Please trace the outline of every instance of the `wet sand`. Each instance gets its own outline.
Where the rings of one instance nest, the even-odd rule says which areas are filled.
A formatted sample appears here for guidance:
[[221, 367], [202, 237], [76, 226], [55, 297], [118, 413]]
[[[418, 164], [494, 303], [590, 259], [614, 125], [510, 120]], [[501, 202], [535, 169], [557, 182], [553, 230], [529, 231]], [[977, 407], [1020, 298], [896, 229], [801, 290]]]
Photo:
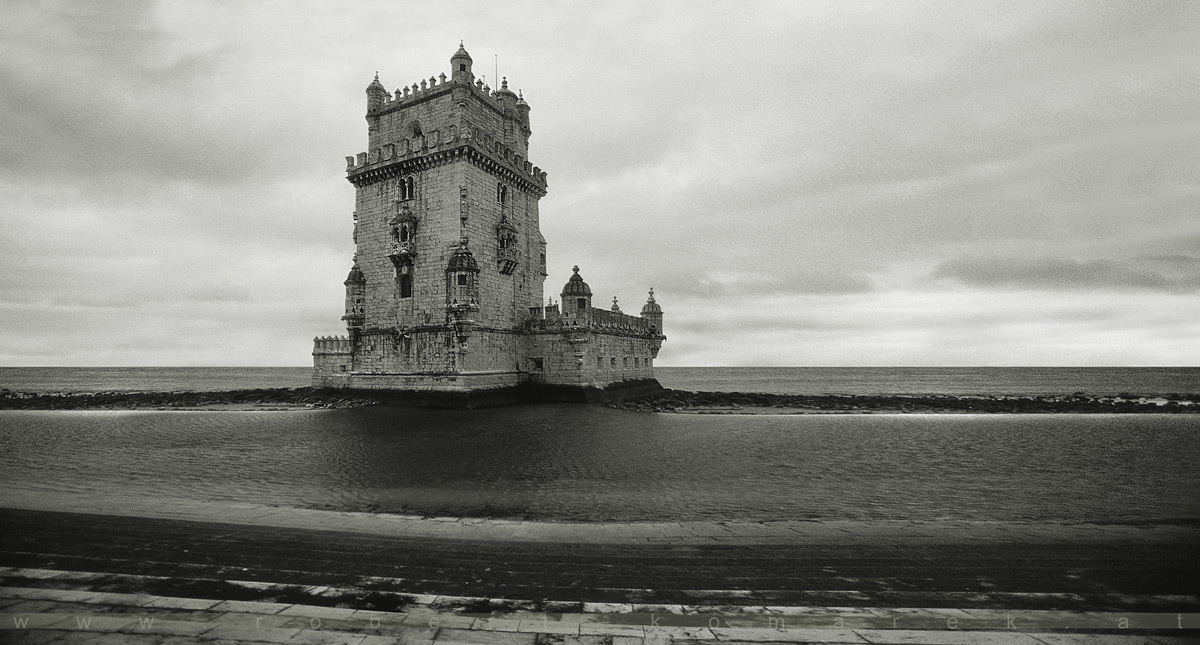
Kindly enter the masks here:
[[460, 518], [424, 518], [220, 503], [5, 494], [0, 500], [0, 519], [6, 529], [0, 541], [0, 565], [221, 580], [234, 579], [300, 585], [332, 585], [386, 589], [392, 592], [573, 602], [652, 603], [746, 606], [777, 605], [1175, 611], [1197, 611], [1200, 567], [1193, 555], [1200, 529], [1190, 524], [1034, 524], [991, 522], [780, 522], [548, 523]]

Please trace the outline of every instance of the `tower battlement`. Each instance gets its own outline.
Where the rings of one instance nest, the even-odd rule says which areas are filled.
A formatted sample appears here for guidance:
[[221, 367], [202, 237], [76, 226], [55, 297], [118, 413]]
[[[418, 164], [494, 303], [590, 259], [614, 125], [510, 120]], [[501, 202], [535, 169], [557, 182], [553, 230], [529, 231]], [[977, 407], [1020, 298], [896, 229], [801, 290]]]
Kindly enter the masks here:
[[354, 264], [346, 281], [344, 321], [348, 336], [314, 338], [314, 386], [408, 390], [471, 391], [536, 383], [588, 387], [652, 378], [654, 359], [663, 340], [661, 310], [637, 316], [591, 307], [591, 292], [576, 269], [563, 292], [563, 312], [542, 307], [547, 245], [540, 229], [538, 202], [547, 192], [547, 174], [529, 159], [530, 107], [522, 95], [509, 90], [506, 78], [495, 91], [473, 76], [471, 57], [462, 45], [450, 58], [451, 70], [388, 93], [377, 74], [366, 90], [367, 151], [346, 157], [346, 178], [356, 189], [353, 219]]
[[497, 141], [486, 132], [470, 128], [462, 133], [452, 124], [445, 133], [435, 130], [431, 134], [412, 138], [405, 138], [384, 144], [368, 152], [359, 152], [356, 156], [345, 156], [347, 177], [353, 184], [366, 183], [387, 175], [387, 172], [373, 173], [369, 171], [382, 169], [400, 160], [412, 160], [431, 155], [442, 154], [432, 160], [446, 159], [446, 153], [455, 155], [468, 154], [476, 155], [481, 162], [489, 161], [497, 165], [500, 172], [507, 172], [512, 181], [527, 181], [543, 191], [547, 189], [547, 173], [531, 163], [515, 150]]

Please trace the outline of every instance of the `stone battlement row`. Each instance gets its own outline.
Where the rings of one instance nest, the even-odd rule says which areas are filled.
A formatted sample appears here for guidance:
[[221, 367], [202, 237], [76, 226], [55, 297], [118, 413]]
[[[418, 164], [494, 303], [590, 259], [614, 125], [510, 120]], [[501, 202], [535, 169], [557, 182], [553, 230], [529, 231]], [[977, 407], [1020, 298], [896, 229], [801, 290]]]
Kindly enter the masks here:
[[503, 102], [511, 97], [516, 98], [507, 88], [507, 82], [503, 84], [502, 88], [493, 90], [481, 79], [476, 79], [474, 83], [459, 83], [447, 78], [446, 73], [441, 73], [436, 76], [432, 76], [427, 80], [423, 79], [418, 83], [396, 89], [393, 93], [383, 93], [384, 101], [381, 110], [389, 110], [401, 106], [405, 103], [414, 103], [429, 97], [434, 90], [445, 90], [456, 85], [471, 87], [483, 98], [493, 101], [498, 108], [502, 108]]
[[585, 327], [598, 330], [652, 334], [660, 333], [652, 320], [616, 311], [591, 307], [587, 317], [575, 315], [564, 316], [559, 310], [559, 305], [550, 305], [543, 308], [537, 307], [531, 308], [532, 317], [526, 326], [531, 329], [546, 330], [562, 329], [572, 327]]
[[354, 347], [354, 343], [347, 336], [325, 336], [314, 338], [314, 347], [313, 354], [348, 354], [353, 353]]
[[544, 185], [546, 181], [546, 173], [526, 160], [522, 156], [501, 142], [487, 136], [477, 136], [473, 132], [474, 128], [465, 128], [460, 132], [456, 126], [452, 125], [443, 132], [435, 129], [428, 134], [402, 139], [392, 143], [385, 144], [368, 152], [361, 152], [354, 156], [345, 157], [347, 165], [346, 172], [351, 175], [375, 166], [392, 162], [407, 157], [465, 144], [493, 155], [504, 161], [536, 182]]

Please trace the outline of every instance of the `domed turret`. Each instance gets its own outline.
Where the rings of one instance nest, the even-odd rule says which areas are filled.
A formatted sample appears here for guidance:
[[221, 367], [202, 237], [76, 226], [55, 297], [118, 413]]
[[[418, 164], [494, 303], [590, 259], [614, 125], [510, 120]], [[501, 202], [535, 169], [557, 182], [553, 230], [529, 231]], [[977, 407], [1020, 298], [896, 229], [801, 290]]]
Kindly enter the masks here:
[[[641, 309], [641, 317], [650, 321], [654, 327], [655, 333], [661, 336], [663, 332], [663, 314], [661, 306], [655, 301], [653, 288], [651, 288], [646, 302]], [[657, 356], [657, 348], [654, 348], [654, 355]]]
[[345, 314], [341, 319], [346, 323], [348, 334], [353, 341], [357, 339], [364, 325], [365, 315], [365, 289], [366, 279], [356, 262], [352, 267], [344, 284], [346, 288], [345, 307]]
[[516, 108], [524, 125], [525, 125], [528, 130], [529, 123], [530, 105], [523, 99], [523, 93], [519, 92], [516, 103]]
[[374, 112], [380, 109], [386, 101], [387, 91], [379, 80], [378, 71], [372, 82], [366, 89], [368, 100], [368, 112]]
[[561, 295], [561, 299], [564, 315], [586, 316], [591, 308], [592, 291], [587, 283], [583, 279], [579, 273], [579, 268], [576, 264], [573, 268], [573, 274], [563, 288]]
[[450, 59], [451, 65], [453, 82], [469, 84], [473, 83], [474, 79], [472, 71], [472, 59], [464, 47], [462, 41], [460, 41], [460, 47]]
[[654, 313], [661, 314], [662, 310], [660, 305], [658, 305], [654, 297], [653, 288], [649, 289], [647, 303], [641, 308], [641, 313], [644, 318], [646, 314]]
[[496, 91], [495, 96], [501, 102], [509, 106], [515, 106], [516, 102], [518, 98], [516, 94], [511, 91], [508, 86], [506, 77], [502, 77], [501, 87]]
[[446, 268], [447, 288], [447, 306], [452, 307], [475, 307], [478, 299], [477, 282], [477, 277], [480, 271], [478, 264], [468, 246], [468, 241], [465, 237], [460, 240], [460, 244], [451, 257]]

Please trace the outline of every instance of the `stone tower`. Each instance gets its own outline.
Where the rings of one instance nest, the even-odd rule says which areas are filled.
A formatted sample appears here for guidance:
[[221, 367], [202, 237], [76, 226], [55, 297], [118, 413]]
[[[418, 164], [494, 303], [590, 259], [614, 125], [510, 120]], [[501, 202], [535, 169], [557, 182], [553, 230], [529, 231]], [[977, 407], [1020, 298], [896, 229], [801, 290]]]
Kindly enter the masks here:
[[[473, 76], [471, 55], [461, 46], [450, 58], [450, 75], [442, 73], [389, 93], [377, 76], [366, 88], [367, 151], [347, 159], [347, 179], [356, 188], [354, 222], [355, 262], [345, 283], [345, 337], [315, 339], [314, 385], [340, 387], [462, 391], [505, 387], [531, 381], [602, 385], [612, 379], [581, 373], [566, 374], [552, 342], [561, 321], [542, 306], [547, 246], [540, 231], [538, 202], [546, 193], [546, 173], [529, 163], [530, 105], [509, 89], [506, 78], [495, 91]], [[574, 298], [568, 315], [576, 335], [594, 321], [644, 335], [650, 332], [651, 321], [614, 312], [592, 315], [590, 290], [583, 306]], [[639, 342], [621, 357], [640, 370], [615, 375], [616, 381], [646, 377], [652, 357], [641, 357], [652, 343]], [[576, 365], [580, 344], [574, 344], [568, 364]], [[652, 335], [661, 335], [661, 313], [657, 326]], [[571, 283], [584, 284], [576, 271]]]

